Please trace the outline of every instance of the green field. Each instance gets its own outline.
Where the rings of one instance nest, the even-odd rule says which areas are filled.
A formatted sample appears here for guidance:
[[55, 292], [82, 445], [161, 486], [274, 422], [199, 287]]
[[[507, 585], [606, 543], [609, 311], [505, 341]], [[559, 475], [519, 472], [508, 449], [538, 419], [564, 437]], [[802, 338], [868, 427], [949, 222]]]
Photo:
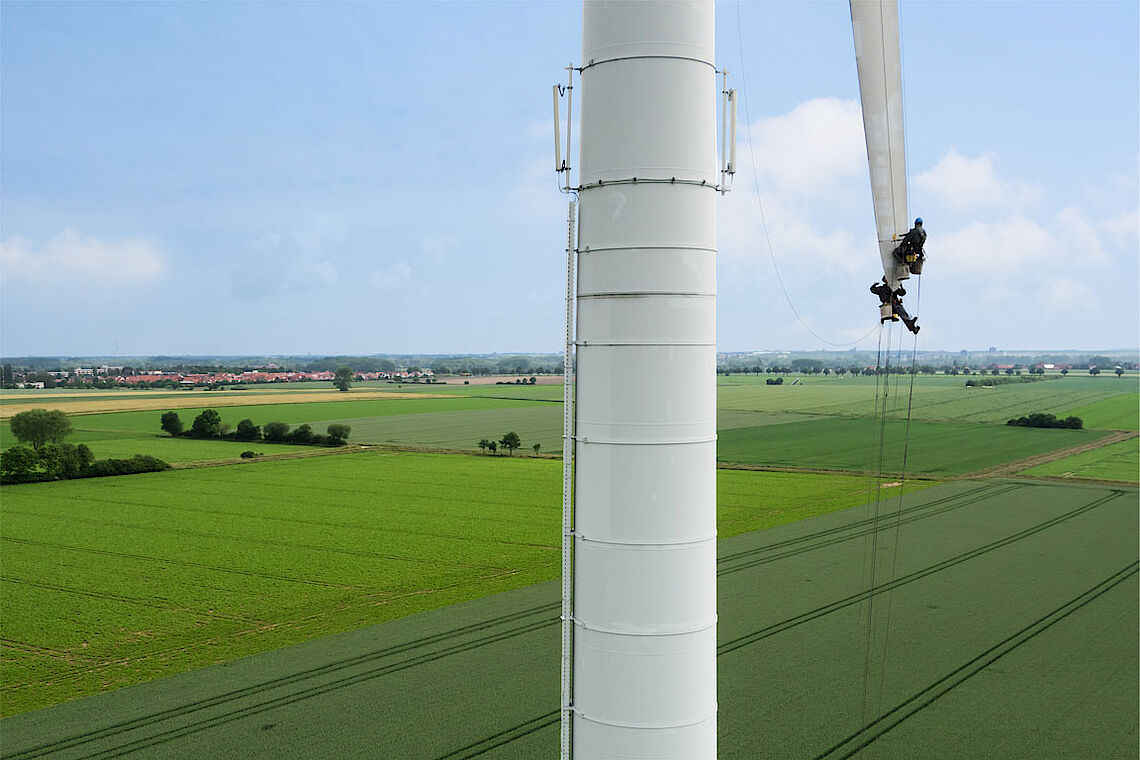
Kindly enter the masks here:
[[1134, 483], [1140, 480], [1140, 440], [1133, 438], [1096, 449], [1079, 453], [1025, 470], [1022, 474], [1084, 479], [1115, 480]]
[[307, 451], [314, 451], [314, 447], [256, 442], [244, 442], [220, 440], [197, 440], [185, 438], [174, 438], [164, 435], [146, 435], [100, 431], [79, 431], [68, 438], [69, 443], [85, 443], [98, 459], [117, 458], [129, 458], [135, 454], [146, 453], [172, 464], [188, 463], [238, 458], [242, 452], [252, 450], [260, 454], [295, 454]]
[[[559, 461], [525, 458], [363, 452], [303, 460], [276, 461], [123, 477], [5, 487], [1, 508], [3, 557], [3, 713], [9, 714], [557, 577], [560, 551], [561, 465]], [[720, 536], [730, 536], [867, 502], [867, 480], [849, 476], [721, 471], [718, 478], [718, 523]]]
[[[1084, 444], [1105, 434], [1083, 430], [1053, 430], [954, 423], [911, 422], [907, 447], [905, 421], [888, 420], [884, 426], [885, 438], [882, 466], [886, 472], [902, 472], [904, 449], [907, 456], [906, 473], [944, 476], [960, 475], [1055, 450]], [[818, 417], [810, 421], [721, 430], [718, 440], [718, 460], [747, 464], [863, 471], [879, 470], [878, 422], [872, 419]]]
[[[962, 378], [916, 376], [912, 399], [909, 375], [886, 378], [803, 378], [803, 385], [766, 386], [763, 378], [733, 376], [720, 379], [718, 402], [719, 455], [722, 461], [775, 466], [857, 470], [878, 469], [871, 416], [877, 387], [888, 391], [885, 404], [890, 419], [903, 418], [909, 401], [914, 409], [907, 471], [953, 476], [1084, 442], [1088, 439], [1050, 431], [1006, 430], [996, 423], [1034, 411], [1088, 414], [1087, 428], [1135, 427], [1137, 395], [1131, 382], [1116, 383], [1116, 378], [1075, 377], [987, 388], [966, 388]], [[511, 429], [520, 435], [526, 454], [536, 442], [544, 454], [561, 454], [561, 386], [424, 386], [416, 389], [444, 392], [447, 397], [328, 401], [219, 407], [223, 421], [231, 425], [246, 417], [258, 424], [274, 421], [311, 424], [319, 433], [334, 421], [352, 426], [350, 441], [476, 451], [479, 438], [496, 439]], [[88, 442], [99, 458], [149, 452], [174, 462], [206, 460], [232, 456], [249, 447], [234, 448], [220, 442], [176, 442], [157, 437], [160, 410], [75, 415], [75, 442]], [[889, 471], [901, 470], [901, 428], [896, 421], [887, 425], [888, 449], [884, 463]], [[188, 409], [179, 412], [187, 426], [201, 409]]]
[[[889, 377], [890, 389], [887, 404], [890, 415], [905, 417], [909, 399], [912, 407], [912, 419], [932, 421], [979, 422], [1001, 422], [1033, 412], [1042, 412], [1065, 416], [1072, 409], [1117, 396], [1136, 395], [1136, 383], [1104, 377], [1072, 377], [983, 388], [964, 386], [969, 377], [915, 376], [912, 400], [910, 396], [910, 377], [893, 375]], [[718, 387], [718, 408], [725, 409], [777, 412], [793, 412], [838, 416], [872, 416], [876, 391], [876, 377], [823, 378], [813, 376], [803, 379], [803, 384], [766, 386], [763, 378], [723, 377]]]
[[1069, 410], [1060, 416], [1077, 416], [1082, 419], [1086, 428], [1114, 429], [1119, 430], [1140, 430], [1140, 393], [1133, 392], [1118, 395]]
[[[480, 437], [497, 439], [512, 428], [521, 435], [527, 453], [535, 442], [540, 443], [543, 453], [558, 453], [561, 449], [561, 404], [514, 399], [457, 397], [453, 398], [415, 398], [249, 405], [217, 408], [223, 422], [232, 426], [246, 417], [258, 425], [277, 420], [292, 425], [308, 423], [320, 434], [334, 421], [351, 425], [351, 442], [399, 444], [474, 450]], [[143, 452], [176, 463], [232, 458], [249, 449], [268, 454], [296, 452], [299, 447], [260, 443], [173, 439], [160, 432], [161, 411], [133, 411], [71, 416], [75, 431], [67, 442], [88, 444], [97, 458], [120, 458]], [[5, 448], [15, 442], [7, 422], [0, 426], [0, 442]], [[202, 409], [177, 410], [187, 429]]]
[[[721, 540], [718, 552], [718, 757], [722, 760], [773, 758], [940, 758], [1133, 760], [1137, 755], [1139, 588], [1137, 584], [1137, 489], [997, 481], [952, 483], [925, 490], [877, 521], [862, 507]], [[135, 756], [163, 760], [197, 757], [287, 758], [298, 757], [533, 760], [558, 755], [558, 583], [539, 584], [7, 719], [3, 723], [6, 752], [21, 759]], [[868, 540], [878, 536], [875, 583], [867, 577]]]

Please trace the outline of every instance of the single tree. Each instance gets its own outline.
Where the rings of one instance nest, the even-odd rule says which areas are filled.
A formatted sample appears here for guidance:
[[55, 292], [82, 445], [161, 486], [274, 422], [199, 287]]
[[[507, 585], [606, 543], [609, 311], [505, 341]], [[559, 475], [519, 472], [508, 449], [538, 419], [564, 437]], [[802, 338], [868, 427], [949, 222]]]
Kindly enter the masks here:
[[343, 392], [348, 390], [353, 380], [353, 372], [351, 368], [347, 366], [341, 366], [335, 370], [333, 383], [336, 388]]
[[270, 422], [265, 424], [263, 431], [263, 437], [266, 442], [282, 442], [287, 441], [290, 427], [287, 423], [279, 422]]
[[481, 450], [481, 452], [485, 453], [491, 443], [486, 438], [482, 438], [477, 444]]
[[260, 427], [253, 424], [252, 420], [247, 418], [240, 421], [237, 425], [234, 436], [237, 440], [244, 441], [252, 441], [260, 439], [261, 435]]
[[1116, 367], [1114, 371], [1115, 371], [1115, 374], [1119, 377], [1123, 375], [1124, 371], [1121, 367]]
[[500, 439], [499, 444], [502, 448], [508, 451], [509, 455], [513, 455], [513, 451], [517, 449], [521, 446], [521, 441], [517, 433], [512, 431], [508, 432]]
[[351, 426], [340, 423], [332, 423], [327, 428], [327, 433], [331, 442], [335, 445], [343, 445], [346, 441], [351, 431]]
[[6, 385], [11, 385], [14, 381], [14, 375], [12, 367], [10, 363], [4, 363], [2, 370], [2, 374], [0, 374], [0, 380]]
[[488, 443], [488, 448], [493, 456], [497, 451], [498, 445], [496, 441], [490, 440]]
[[1099, 368], [1095, 367], [1091, 367], [1088, 371], [1090, 375], [1095, 376], [1099, 374], [1100, 374], [1100, 372]]
[[1066, 368], [1062, 368], [1061, 370], [1061, 374], [1062, 376], [1066, 376], [1069, 372], [1070, 371]]
[[218, 438], [221, 434], [221, 419], [219, 414], [216, 410], [210, 409], [206, 409], [196, 417], [191, 426], [190, 435], [196, 438]]
[[540, 452], [541, 444], [539, 443], [535, 443], [532, 447], [534, 455], [538, 456]]
[[178, 414], [173, 411], [168, 411], [161, 416], [161, 429], [173, 437], [177, 437], [183, 434], [184, 430], [184, 426]]
[[60, 443], [72, 430], [72, 426], [65, 413], [59, 410], [47, 410], [39, 408], [18, 413], [10, 419], [10, 427], [13, 435], [22, 443], [29, 443], [37, 450], [47, 443]]

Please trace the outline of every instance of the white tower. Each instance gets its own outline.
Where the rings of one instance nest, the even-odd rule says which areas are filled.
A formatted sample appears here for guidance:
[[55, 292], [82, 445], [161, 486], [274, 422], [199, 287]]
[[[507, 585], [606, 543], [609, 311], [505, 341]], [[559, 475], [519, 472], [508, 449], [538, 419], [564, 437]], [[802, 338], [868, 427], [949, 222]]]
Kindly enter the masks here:
[[716, 156], [715, 8], [713, 0], [587, 0], [584, 4], [579, 191], [573, 604], [573, 758], [716, 758], [715, 394], [715, 203], [721, 175]]

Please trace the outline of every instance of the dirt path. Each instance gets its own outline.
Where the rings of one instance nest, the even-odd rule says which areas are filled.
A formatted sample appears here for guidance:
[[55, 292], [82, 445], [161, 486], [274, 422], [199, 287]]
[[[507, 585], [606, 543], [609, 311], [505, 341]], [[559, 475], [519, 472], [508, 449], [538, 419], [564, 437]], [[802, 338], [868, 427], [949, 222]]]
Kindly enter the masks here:
[[1029, 468], [1064, 458], [1079, 453], [1103, 447], [1115, 443], [1137, 437], [1140, 433], [1133, 431], [1114, 431], [1109, 434], [1097, 440], [1074, 447], [1053, 451], [963, 475], [963, 478], [973, 479], [977, 478], [1010, 476]]

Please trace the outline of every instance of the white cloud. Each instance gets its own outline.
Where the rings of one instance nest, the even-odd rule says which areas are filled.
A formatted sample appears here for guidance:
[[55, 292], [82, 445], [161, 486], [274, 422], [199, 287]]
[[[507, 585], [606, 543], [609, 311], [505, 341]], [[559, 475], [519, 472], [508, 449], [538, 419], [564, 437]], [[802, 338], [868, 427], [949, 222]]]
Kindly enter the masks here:
[[[749, 162], [754, 158], [762, 184], [772, 184], [778, 191], [802, 194], [819, 192], [843, 180], [861, 176], [866, 173], [866, 151], [860, 107], [856, 101], [833, 98], [817, 98], [800, 103], [787, 114], [756, 120], [748, 131], [738, 130], [737, 162], [740, 166], [736, 181], [751, 181]], [[751, 149], [744, 136], [750, 134], [752, 141]]]
[[372, 275], [372, 281], [378, 289], [386, 291], [396, 291], [406, 289], [411, 280], [412, 268], [408, 263], [401, 261], [384, 268], [374, 271]]
[[915, 177], [914, 182], [916, 187], [943, 201], [953, 210], [994, 209], [1005, 211], [1012, 209], [1022, 209], [1040, 197], [1040, 189], [1028, 183], [1000, 178], [995, 170], [996, 153], [986, 152], [974, 158], [963, 157], [956, 149], [952, 148], [946, 152], [935, 166]]
[[1140, 209], [1136, 209], [1108, 218], [1101, 223], [1100, 228], [1113, 243], [1123, 246], [1131, 246], [1134, 250], [1140, 237]]
[[1092, 290], [1088, 286], [1070, 279], [1060, 278], [1045, 282], [1038, 288], [1039, 302], [1049, 303], [1054, 309], [1068, 309], [1084, 303], [1091, 303], [1093, 296]]
[[1051, 268], [1084, 268], [1105, 263], [1109, 258], [1101, 242], [1096, 225], [1089, 221], [1079, 209], [1067, 207], [1052, 217], [1039, 221], [1018, 214], [996, 222], [974, 222], [958, 230], [941, 234], [928, 240], [926, 248], [931, 263], [948, 273], [973, 275], [979, 277], [1016, 275], [1029, 276]]
[[39, 248], [26, 238], [14, 236], [0, 243], [0, 268], [5, 279], [18, 279], [48, 281], [81, 280], [88, 283], [113, 284], [134, 284], [154, 281], [162, 277], [166, 270], [166, 263], [163, 255], [152, 243], [141, 239], [103, 240], [93, 237], [83, 237], [75, 230], [68, 228], [55, 235]]

